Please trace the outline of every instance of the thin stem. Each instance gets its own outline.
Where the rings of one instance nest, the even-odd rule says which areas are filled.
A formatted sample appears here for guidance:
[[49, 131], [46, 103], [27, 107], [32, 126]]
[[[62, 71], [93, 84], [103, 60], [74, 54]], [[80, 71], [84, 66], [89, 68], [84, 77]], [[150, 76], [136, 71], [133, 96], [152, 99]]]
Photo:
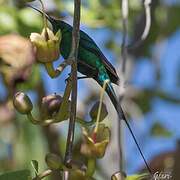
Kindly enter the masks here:
[[63, 62], [57, 67], [56, 71], [55, 68], [54, 70], [53, 63], [52, 62], [48, 63], [45, 63], [45, 67], [48, 74], [51, 78], [55, 78], [59, 76], [62, 72], [64, 69], [65, 68], [69, 65], [71, 65], [72, 61], [71, 60], [67, 60]]
[[128, 15], [128, 0], [122, 0], [122, 13], [123, 29], [123, 36], [122, 47], [121, 51], [122, 55], [122, 63], [123, 61], [122, 66], [122, 72], [125, 73], [126, 65], [127, 54], [126, 43], [127, 29], [127, 25], [126, 23]]
[[121, 173], [121, 178], [124, 179], [124, 176], [122, 176], [125, 172], [125, 161], [124, 146], [124, 121], [121, 121], [119, 118], [118, 123], [118, 128], [117, 126], [118, 130], [118, 140], [119, 154], [120, 160], [119, 164], [119, 168]]
[[80, 20], [80, 14], [81, 0], [75, 0], [74, 3], [74, 18], [73, 22], [72, 41], [72, 46], [70, 55], [68, 59], [72, 59], [73, 62], [71, 66], [72, 82], [72, 94], [70, 118], [68, 134], [66, 147], [66, 151], [65, 156], [64, 163], [67, 167], [71, 167], [72, 152], [72, 148], [74, 139], [74, 133], [76, 116], [76, 112], [77, 96], [77, 61], [79, 42], [80, 36], [79, 32]]
[[95, 126], [93, 138], [94, 142], [96, 141], [96, 135], [98, 130], [99, 120], [100, 122], [100, 117], [102, 106], [103, 99], [106, 87], [107, 83], [109, 83], [109, 81], [107, 78], [104, 82], [102, 90], [100, 96], [100, 101], [98, 111], [96, 123], [96, 126]]
[[88, 164], [86, 174], [85, 175], [87, 179], [91, 178], [93, 175], [95, 171], [96, 159], [93, 158], [89, 158], [88, 160]]
[[34, 118], [32, 114], [31, 113], [31, 112], [27, 114], [27, 117], [30, 122], [35, 125], [46, 126], [54, 123], [55, 120], [53, 119], [49, 119], [41, 121], [39, 121], [35, 119]]
[[151, 6], [152, 0], [144, 0], [144, 7], [146, 22], [143, 33], [142, 34], [139, 40], [138, 40], [133, 44], [128, 46], [128, 50], [132, 50], [138, 48], [145, 40], [148, 36], [150, 30], [151, 24]]
[[64, 171], [63, 174], [63, 180], [68, 180], [69, 178], [69, 172], [68, 171]]
[[[122, 79], [123, 84], [125, 82], [124, 78], [125, 78], [126, 65], [127, 59], [127, 50], [126, 45], [127, 31], [127, 27], [128, 9], [128, 0], [122, 0], [122, 13], [123, 31], [123, 37], [121, 49], [122, 59], [122, 70], [121, 68], [122, 77], [123, 81]], [[117, 125], [118, 131], [118, 137], [119, 155], [119, 167], [121, 173], [125, 172], [125, 166], [124, 149], [124, 135], [123, 131], [124, 125], [120, 118], [119, 120], [118, 118], [118, 127]], [[122, 180], [124, 179], [124, 176], [121, 176]], [[123, 96], [122, 94], [121, 96]], [[124, 84], [123, 85], [124, 87]]]
[[141, 39], [142, 41], [146, 39], [149, 33], [149, 32], [151, 25], [151, 11], [150, 7], [151, 3], [152, 0], [144, 0], [144, 6], [146, 19], [146, 23], [143, 34], [142, 33]]
[[66, 109], [70, 108], [68, 107], [69, 103], [69, 101], [68, 103], [70, 95], [72, 88], [72, 84], [71, 75], [70, 78], [66, 87], [62, 101], [61, 107], [60, 108], [58, 112], [57, 118], [57, 122], [60, 122], [66, 118], [63, 117], [67, 115], [64, 113], [66, 113], [69, 111]]
[[49, 169], [45, 171], [34, 178], [31, 180], [39, 180], [43, 179], [43, 178], [48, 176], [53, 173], [53, 172], [54, 171]]
[[83, 126], [89, 126], [93, 125], [96, 121], [96, 119], [95, 118], [90, 121], [88, 121], [88, 122], [83, 120], [78, 117], [76, 117], [76, 122], [82, 125]]
[[53, 63], [51, 62], [49, 63], [45, 63], [45, 67], [48, 74], [51, 78], [55, 78], [59, 76], [60, 75], [60, 71], [56, 70], [54, 70]]

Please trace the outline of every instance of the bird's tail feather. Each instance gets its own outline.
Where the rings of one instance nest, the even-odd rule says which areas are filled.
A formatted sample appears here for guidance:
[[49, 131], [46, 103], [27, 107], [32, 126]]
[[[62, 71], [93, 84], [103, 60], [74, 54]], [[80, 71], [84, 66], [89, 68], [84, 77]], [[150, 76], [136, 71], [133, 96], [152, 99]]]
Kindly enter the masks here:
[[111, 100], [111, 101], [115, 108], [117, 112], [119, 119], [120, 120], [122, 120], [122, 118], [125, 122], [132, 136], [139, 151], [141, 155], [148, 170], [151, 175], [152, 173], [152, 172], [143, 154], [139, 145], [133, 132], [131, 128], [129, 123], [128, 122], [121, 106], [118, 101], [115, 93], [113, 88], [109, 82], [107, 85], [106, 91], [108, 95]]

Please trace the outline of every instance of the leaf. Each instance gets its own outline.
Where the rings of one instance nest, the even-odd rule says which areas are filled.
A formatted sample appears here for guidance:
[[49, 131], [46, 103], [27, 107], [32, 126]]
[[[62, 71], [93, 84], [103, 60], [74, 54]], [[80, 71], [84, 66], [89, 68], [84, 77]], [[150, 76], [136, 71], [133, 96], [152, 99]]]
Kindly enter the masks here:
[[31, 178], [30, 173], [30, 171], [26, 169], [24, 170], [15, 171], [7, 172], [5, 173], [0, 175], [0, 180], [27, 180]]
[[152, 126], [151, 133], [150, 132], [151, 136], [164, 136], [168, 137], [172, 136], [172, 132], [171, 132], [164, 127], [159, 123], [154, 123], [153, 128]]
[[154, 96], [153, 91], [146, 89], [145, 89], [139, 93], [139, 95], [133, 98], [134, 102], [138, 105], [143, 113], [144, 114], [145, 114], [150, 111], [151, 111], [151, 105], [150, 103], [153, 97]]
[[170, 94], [160, 91], [155, 91], [155, 93], [154, 93], [157, 97], [162, 99], [171, 103], [178, 104], [180, 103], [180, 99], [178, 98], [176, 97], [178, 96], [173, 96]]
[[148, 178], [149, 174], [145, 173], [143, 174], [138, 174], [130, 176], [129, 176], [124, 180], [143, 180], [144, 178]]
[[36, 175], [38, 174], [39, 167], [38, 162], [37, 160], [33, 160], [32, 159], [31, 164], [34, 170]]

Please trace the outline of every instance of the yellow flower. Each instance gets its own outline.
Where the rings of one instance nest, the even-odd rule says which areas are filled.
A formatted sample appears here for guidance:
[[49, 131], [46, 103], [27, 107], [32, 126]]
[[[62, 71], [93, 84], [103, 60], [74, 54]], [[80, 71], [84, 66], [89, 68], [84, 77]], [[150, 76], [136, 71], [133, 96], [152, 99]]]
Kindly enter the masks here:
[[30, 38], [31, 41], [36, 48], [36, 57], [38, 61], [43, 63], [47, 63], [55, 61], [59, 59], [60, 52], [59, 51], [59, 46], [61, 38], [61, 33], [59, 29], [55, 36], [51, 30], [47, 28], [47, 30], [46, 32], [44, 28], [43, 30], [41, 34], [41, 35], [37, 33], [31, 33]]
[[96, 134], [94, 132], [95, 127], [94, 127], [89, 131], [87, 131], [84, 127], [82, 132], [83, 134], [82, 141], [83, 141], [81, 145], [81, 153], [90, 158], [102, 158], [104, 156], [106, 148], [109, 142], [110, 138], [110, 131], [108, 127], [104, 127], [106, 126], [103, 124], [99, 124], [98, 130]]

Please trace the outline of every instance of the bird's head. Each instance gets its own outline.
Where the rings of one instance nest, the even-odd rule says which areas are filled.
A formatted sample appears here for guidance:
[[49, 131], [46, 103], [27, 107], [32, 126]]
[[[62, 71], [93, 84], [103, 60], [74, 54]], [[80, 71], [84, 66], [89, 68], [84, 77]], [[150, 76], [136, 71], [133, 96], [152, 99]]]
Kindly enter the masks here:
[[[63, 21], [61, 20], [57, 20], [50, 16], [46, 13], [45, 14], [45, 15], [48, 20], [51, 24], [53, 29], [53, 33], [56, 34], [56, 32], [60, 29], [62, 33], [67, 27], [68, 29], [67, 25], [70, 26]], [[29, 7], [37, 11], [43, 15], [43, 12], [40, 10], [34, 7], [29, 5]]]

